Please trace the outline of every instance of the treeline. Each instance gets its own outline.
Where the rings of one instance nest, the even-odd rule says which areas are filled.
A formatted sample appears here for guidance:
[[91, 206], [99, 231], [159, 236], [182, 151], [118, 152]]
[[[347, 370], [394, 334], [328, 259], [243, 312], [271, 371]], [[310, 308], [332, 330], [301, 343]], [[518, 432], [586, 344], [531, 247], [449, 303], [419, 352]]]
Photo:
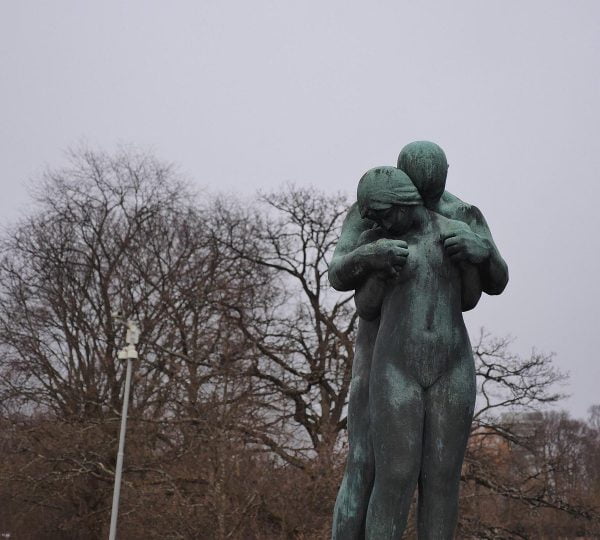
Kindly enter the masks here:
[[[141, 335], [133, 380], [118, 531], [121, 538], [320, 539], [328, 537], [334, 500], [342, 474], [346, 450], [346, 409], [351, 375], [356, 318], [352, 297], [334, 292], [327, 282], [327, 267], [349, 202], [345, 197], [292, 186], [248, 200], [195, 194], [170, 166], [129, 150], [111, 155], [81, 149], [73, 154], [66, 168], [48, 172], [38, 184], [32, 213], [2, 233], [0, 266], [0, 533], [16, 538], [89, 539], [107, 537], [125, 368], [116, 359], [125, 331], [113, 314], [118, 311], [140, 323]], [[474, 346], [480, 393], [464, 470], [459, 538], [600, 538], [600, 409], [585, 424], [560, 413], [532, 413], [561, 398], [556, 386], [564, 379], [547, 355], [513, 356], [506, 341], [483, 334]]]

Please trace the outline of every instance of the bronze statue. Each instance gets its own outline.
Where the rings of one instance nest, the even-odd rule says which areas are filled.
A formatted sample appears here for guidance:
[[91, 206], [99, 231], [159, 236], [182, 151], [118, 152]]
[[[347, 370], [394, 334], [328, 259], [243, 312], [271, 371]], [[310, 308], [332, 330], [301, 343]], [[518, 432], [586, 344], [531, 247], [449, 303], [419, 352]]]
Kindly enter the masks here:
[[348, 419], [350, 449], [346, 471], [336, 502], [332, 538], [340, 540], [401, 538], [415, 486], [419, 485], [418, 525], [420, 538], [451, 539], [456, 525], [460, 471], [470, 427], [475, 397], [475, 381], [472, 354], [461, 313], [476, 306], [481, 293], [500, 294], [508, 281], [508, 270], [494, 243], [480, 210], [444, 191], [448, 165], [443, 150], [433, 143], [421, 141], [409, 144], [400, 153], [397, 167], [374, 168], [361, 178], [357, 201], [348, 212], [329, 270], [330, 281], [337, 290], [356, 290], [356, 302], [359, 318]]

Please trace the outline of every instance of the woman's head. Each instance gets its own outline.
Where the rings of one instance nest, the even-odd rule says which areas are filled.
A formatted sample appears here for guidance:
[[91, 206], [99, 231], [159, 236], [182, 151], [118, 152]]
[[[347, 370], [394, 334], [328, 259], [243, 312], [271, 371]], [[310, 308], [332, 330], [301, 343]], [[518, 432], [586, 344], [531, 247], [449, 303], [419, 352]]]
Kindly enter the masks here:
[[362, 217], [371, 219], [387, 230], [394, 231], [404, 227], [412, 221], [412, 212], [410, 208], [424, 204], [418, 191], [406, 173], [394, 167], [382, 166], [367, 171], [360, 180], [357, 191], [357, 197], [359, 210]]

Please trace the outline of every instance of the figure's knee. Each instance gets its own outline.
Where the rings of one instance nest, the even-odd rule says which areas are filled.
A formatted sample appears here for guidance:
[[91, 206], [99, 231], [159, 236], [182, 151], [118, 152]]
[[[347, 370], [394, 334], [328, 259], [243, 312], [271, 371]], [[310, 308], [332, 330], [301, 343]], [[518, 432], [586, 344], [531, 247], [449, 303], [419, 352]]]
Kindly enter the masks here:
[[419, 482], [422, 488], [428, 492], [442, 496], [447, 496], [456, 492], [460, 483], [461, 475], [461, 466], [455, 467], [441, 466], [437, 467], [427, 466], [421, 472]]
[[458, 456], [446, 455], [447, 459], [429, 459], [425, 456], [419, 479], [419, 483], [420, 497], [424, 500], [436, 500], [442, 505], [444, 500], [448, 503], [457, 500], [461, 478], [462, 464], [462, 455]]
[[375, 466], [373, 453], [369, 449], [368, 445], [363, 447], [354, 447], [349, 453], [347, 459], [345, 475], [345, 480], [348, 487], [351, 491], [356, 491], [361, 492], [370, 490], [372, 486], [375, 473]]
[[372, 444], [370, 438], [370, 429], [369, 412], [367, 407], [358, 407], [354, 403], [355, 407], [348, 411], [348, 437], [349, 447], [347, 459], [347, 463], [357, 467], [362, 467], [373, 461], [373, 455]]
[[374, 466], [374, 458], [371, 446], [368, 440], [361, 439], [361, 440], [354, 440], [350, 447], [347, 458], [347, 463], [352, 465], [354, 467], [361, 469]]
[[419, 475], [420, 460], [415, 457], [411, 459], [410, 456], [400, 456], [401, 459], [386, 460], [385, 467], [377, 463], [376, 472], [376, 483], [381, 491], [393, 497], [403, 491], [409, 489], [414, 489]]

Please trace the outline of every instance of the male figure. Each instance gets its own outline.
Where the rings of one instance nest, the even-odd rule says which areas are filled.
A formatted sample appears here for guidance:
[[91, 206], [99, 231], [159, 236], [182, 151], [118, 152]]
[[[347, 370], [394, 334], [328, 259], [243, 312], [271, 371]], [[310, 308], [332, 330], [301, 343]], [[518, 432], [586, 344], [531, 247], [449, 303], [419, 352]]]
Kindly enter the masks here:
[[[419, 141], [403, 147], [398, 160], [398, 168], [406, 172], [419, 192], [426, 208], [448, 218], [466, 223], [469, 227], [444, 230], [444, 248], [452, 260], [469, 262], [477, 267], [483, 291], [489, 294], [501, 294], [508, 280], [508, 270], [494, 243], [485, 219], [477, 208], [467, 204], [444, 190], [448, 167], [444, 151], [434, 143]], [[369, 320], [361, 317], [358, 324], [348, 418], [349, 452], [346, 470], [336, 503], [332, 539], [351, 540], [364, 538], [366, 514], [374, 479], [374, 461], [369, 422], [369, 383], [372, 355], [379, 327], [379, 319]], [[375, 225], [374, 220], [361, 216], [356, 202], [350, 209], [344, 223], [341, 235], [329, 268], [329, 276], [332, 286], [341, 291], [360, 289], [370, 274], [377, 271], [392, 277], [401, 273], [409, 255], [408, 245], [403, 239], [381, 238], [375, 242], [360, 244], [359, 237]], [[471, 309], [472, 305], [465, 305], [463, 309]]]

